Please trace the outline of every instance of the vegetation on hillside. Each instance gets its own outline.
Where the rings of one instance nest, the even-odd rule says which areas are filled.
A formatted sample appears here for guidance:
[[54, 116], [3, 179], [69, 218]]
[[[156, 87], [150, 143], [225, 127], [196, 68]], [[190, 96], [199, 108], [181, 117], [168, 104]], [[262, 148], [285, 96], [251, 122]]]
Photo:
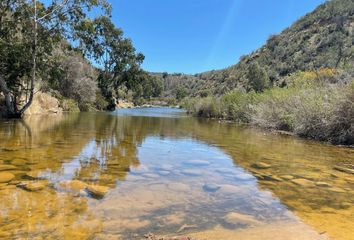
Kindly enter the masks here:
[[278, 35], [271, 35], [264, 46], [247, 55], [241, 57], [237, 64], [221, 70], [215, 70], [194, 75], [180, 74], [152, 74], [164, 81], [165, 96], [176, 97], [176, 88], [182, 88], [186, 90], [189, 96], [195, 97], [212, 96], [220, 96], [232, 90], [237, 89], [248, 91], [257, 90], [252, 73], [250, 74], [255, 65], [259, 66], [260, 71], [264, 72], [265, 77], [265, 81], [269, 81], [268, 87], [278, 86], [283, 87], [289, 84], [287, 76], [298, 71], [308, 71], [317, 70], [321, 68], [327, 68], [344, 69], [347, 73], [354, 77], [354, 40], [353, 36], [354, 28], [354, 1], [350, 0], [331, 0], [321, 5], [312, 12], [303, 17]]
[[264, 46], [250, 54], [242, 57], [237, 65], [221, 70], [192, 75], [176, 74], [153, 74], [163, 80], [165, 89], [163, 96], [171, 98], [182, 99], [182, 105], [191, 113], [197, 116], [228, 119], [243, 123], [249, 123], [266, 128], [290, 131], [300, 136], [342, 144], [354, 144], [354, 35], [354, 2], [350, 0], [331, 0], [321, 5], [314, 11], [308, 14], [278, 35], [272, 35]]
[[300, 136], [340, 144], [354, 144], [354, 81], [346, 83], [342, 73], [338, 73], [332, 69], [322, 69], [318, 71], [306, 72], [298, 72], [290, 76], [292, 83], [285, 88], [275, 87], [260, 93], [235, 90], [228, 93], [221, 97], [191, 98], [185, 99], [182, 106], [194, 115], [203, 117], [220, 118], [232, 120], [242, 123], [250, 123], [264, 128], [290, 131]]

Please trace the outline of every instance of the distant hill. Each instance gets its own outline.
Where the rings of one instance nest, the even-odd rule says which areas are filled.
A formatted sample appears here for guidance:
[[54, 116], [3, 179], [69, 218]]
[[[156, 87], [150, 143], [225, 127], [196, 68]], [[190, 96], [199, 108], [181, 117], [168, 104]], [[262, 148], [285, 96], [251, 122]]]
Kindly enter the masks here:
[[249, 71], [251, 65], [257, 64], [265, 74], [270, 86], [287, 86], [287, 76], [298, 71], [312, 70], [326, 67], [331, 68], [342, 69], [354, 77], [354, 34], [354, 0], [331, 0], [319, 6], [312, 12], [306, 15], [297, 21], [291, 26], [279, 34], [270, 36], [265, 45], [246, 56], [242, 56], [237, 64], [221, 70], [211, 71], [193, 75], [181, 74], [151, 73], [164, 81], [165, 90], [164, 96], [176, 96], [177, 92], [192, 96], [221, 95], [231, 90], [236, 88], [248, 90], [252, 90], [253, 86], [250, 82]]

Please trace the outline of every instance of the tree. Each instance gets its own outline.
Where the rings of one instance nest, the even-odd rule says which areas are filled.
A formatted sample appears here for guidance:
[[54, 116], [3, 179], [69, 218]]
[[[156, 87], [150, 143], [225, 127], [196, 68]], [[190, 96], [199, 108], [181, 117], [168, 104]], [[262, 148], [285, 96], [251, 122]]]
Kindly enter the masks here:
[[8, 0], [0, 2], [0, 53], [2, 57], [0, 60], [0, 93], [2, 92], [5, 97], [6, 113], [7, 117], [21, 117], [22, 115], [31, 104], [34, 94], [34, 86], [37, 78], [46, 71], [49, 62], [47, 61], [55, 44], [63, 39], [76, 39], [75, 29], [83, 20], [87, 18], [87, 13], [94, 7], [100, 7], [106, 14], [110, 14], [110, 7], [105, 0], [91, 1], [93, 0], [72, 0], [54, 1], [47, 7], [42, 3], [36, 0], [29, 1], [21, 0]]
[[262, 69], [258, 63], [259, 62], [253, 62], [248, 68], [247, 77], [249, 84], [254, 91], [258, 92], [262, 92], [265, 88], [269, 87], [269, 78], [266, 72], [263, 68]]
[[177, 100], [181, 100], [187, 96], [187, 90], [183, 87], [179, 86], [176, 91], [176, 98]]
[[120, 86], [130, 81], [138, 81], [138, 77], [134, 77], [134, 75], [140, 75], [141, 71], [140, 66], [144, 59], [144, 55], [140, 53], [137, 53], [130, 39], [125, 38], [121, 29], [115, 27], [110, 18], [104, 16], [100, 16], [92, 21], [88, 20], [81, 23], [76, 29], [78, 33], [77, 35], [80, 40], [80, 46], [81, 48], [88, 58], [92, 59], [100, 66], [98, 80], [99, 86], [110, 104], [110, 109], [113, 110], [116, 104], [117, 92]]

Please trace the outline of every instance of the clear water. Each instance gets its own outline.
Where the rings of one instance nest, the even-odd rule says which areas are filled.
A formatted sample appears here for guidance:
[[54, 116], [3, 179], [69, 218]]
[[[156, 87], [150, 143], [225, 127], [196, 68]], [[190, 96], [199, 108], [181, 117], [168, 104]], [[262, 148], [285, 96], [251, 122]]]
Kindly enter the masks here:
[[[354, 175], [336, 170], [336, 166], [350, 168], [354, 162], [354, 150], [285, 136], [281, 136], [234, 124], [189, 117], [181, 110], [165, 108], [122, 109], [113, 113], [87, 113], [29, 117], [22, 121], [0, 121], [0, 181], [2, 173], [13, 174], [14, 178], [10, 181], [3, 180], [0, 184], [0, 239], [143, 239], [145, 234], [151, 232], [163, 236], [186, 235], [201, 239], [354, 239]], [[103, 193], [96, 195], [86, 189], [92, 186], [104, 189]], [[40, 183], [41, 189], [25, 189], [24, 184]]]

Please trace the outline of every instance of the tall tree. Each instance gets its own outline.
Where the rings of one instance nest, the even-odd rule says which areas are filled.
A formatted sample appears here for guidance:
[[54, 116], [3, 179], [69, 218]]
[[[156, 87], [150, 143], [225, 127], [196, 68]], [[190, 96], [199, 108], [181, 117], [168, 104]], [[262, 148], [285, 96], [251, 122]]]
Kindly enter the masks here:
[[114, 109], [117, 95], [118, 95], [117, 90], [121, 85], [129, 81], [128, 77], [141, 73], [140, 66], [144, 59], [144, 55], [140, 53], [137, 53], [130, 39], [124, 37], [123, 32], [120, 28], [116, 28], [111, 19], [105, 16], [100, 16], [92, 21], [88, 20], [82, 22], [76, 29], [77, 35], [80, 40], [81, 49], [85, 52], [86, 56], [98, 64], [100, 71], [98, 79], [99, 86], [101, 89], [104, 95], [110, 103], [110, 109]]
[[[34, 96], [34, 85], [39, 74], [38, 67], [45, 72], [45, 66], [55, 44], [63, 39], [74, 40], [77, 38], [75, 31], [78, 25], [79, 25], [88, 18], [87, 14], [92, 8], [97, 7], [101, 8], [105, 14], [110, 15], [110, 5], [104, 0], [99, 0], [95, 1], [89, 0], [53, 0], [47, 8], [42, 2], [35, 0], [28, 1], [24, 0], [5, 0], [0, 2], [0, 53], [2, 57], [0, 60], [0, 91], [5, 97], [6, 113], [8, 117], [20, 117], [31, 104]], [[25, 101], [21, 100], [25, 95]]]

